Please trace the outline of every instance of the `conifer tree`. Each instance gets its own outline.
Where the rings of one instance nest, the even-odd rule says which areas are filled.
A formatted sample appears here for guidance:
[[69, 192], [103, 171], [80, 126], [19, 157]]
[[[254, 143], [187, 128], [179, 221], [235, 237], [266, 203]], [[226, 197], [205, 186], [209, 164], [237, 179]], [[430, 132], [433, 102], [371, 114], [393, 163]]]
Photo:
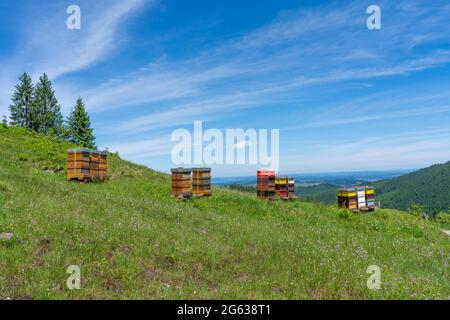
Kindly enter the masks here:
[[12, 98], [12, 105], [9, 106], [10, 112], [11, 125], [21, 126], [27, 128], [31, 128], [31, 122], [30, 113], [32, 108], [33, 96], [33, 86], [31, 77], [26, 73], [25, 73], [19, 78], [20, 82], [15, 88], [15, 91]]
[[33, 98], [33, 102], [31, 110], [31, 117], [32, 129], [38, 132], [48, 134], [50, 130], [61, 136], [63, 132], [63, 119], [60, 106], [55, 96], [55, 92], [52, 88], [52, 84], [45, 73], [40, 78], [35, 88]]
[[91, 124], [89, 115], [86, 110], [83, 100], [79, 97], [73, 110], [67, 119], [68, 125], [67, 131], [68, 135], [68, 140], [73, 143], [84, 147], [94, 149], [95, 147], [95, 138], [93, 134], [93, 129], [91, 128]]
[[4, 128], [8, 128], [8, 124], [7, 117], [5, 116], [3, 116], [2, 125]]

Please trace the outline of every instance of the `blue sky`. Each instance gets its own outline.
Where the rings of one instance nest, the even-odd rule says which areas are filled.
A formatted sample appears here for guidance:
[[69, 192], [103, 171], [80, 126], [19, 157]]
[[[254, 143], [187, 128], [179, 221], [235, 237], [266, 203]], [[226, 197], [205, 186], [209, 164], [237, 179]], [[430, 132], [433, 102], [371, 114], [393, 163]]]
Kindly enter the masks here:
[[[192, 129], [194, 120], [203, 120], [205, 128], [280, 128], [280, 172], [295, 173], [416, 168], [450, 160], [450, 4], [446, 1], [293, 1], [289, 0], [227, 1], [194, 0], [190, 1], [140, 0], [59, 1], [3, 0], [0, 4], [0, 115], [7, 114], [13, 87], [22, 72], [29, 72], [35, 81], [44, 71], [50, 76], [65, 114], [69, 112], [79, 95], [83, 98], [91, 115], [98, 145], [120, 153], [125, 158], [165, 172], [172, 168], [170, 134], [177, 128]], [[72, 4], [80, 5], [82, 13], [82, 30], [66, 30], [66, 8]], [[382, 30], [367, 30], [366, 10], [369, 4], [378, 4], [382, 11]], [[219, 166], [214, 168], [217, 176], [254, 175], [255, 166]]]

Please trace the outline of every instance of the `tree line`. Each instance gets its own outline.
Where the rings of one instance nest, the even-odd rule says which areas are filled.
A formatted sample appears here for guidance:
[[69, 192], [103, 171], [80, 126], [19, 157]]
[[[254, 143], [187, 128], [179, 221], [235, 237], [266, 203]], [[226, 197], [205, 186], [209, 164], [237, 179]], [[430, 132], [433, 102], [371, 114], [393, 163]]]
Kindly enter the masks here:
[[85, 105], [81, 97], [78, 98], [74, 107], [68, 117], [64, 120], [61, 109], [52, 86], [51, 82], [45, 72], [40, 78], [36, 85], [34, 85], [30, 76], [25, 72], [19, 79], [19, 83], [15, 86], [15, 90], [12, 97], [12, 103], [9, 107], [10, 113], [10, 125], [22, 127], [32, 130], [38, 133], [55, 136], [59, 139], [68, 141], [80, 146], [95, 149], [95, 139], [91, 125], [90, 116], [86, 110]]

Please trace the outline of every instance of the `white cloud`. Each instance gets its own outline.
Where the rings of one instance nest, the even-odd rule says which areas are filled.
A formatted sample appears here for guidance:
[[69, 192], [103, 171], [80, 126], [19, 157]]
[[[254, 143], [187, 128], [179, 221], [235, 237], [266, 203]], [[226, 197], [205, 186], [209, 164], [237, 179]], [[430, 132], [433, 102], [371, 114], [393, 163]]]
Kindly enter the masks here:
[[281, 170], [291, 172], [320, 172], [372, 170], [376, 168], [380, 170], [414, 168], [426, 166], [441, 162], [447, 162], [450, 158], [450, 130], [427, 130], [406, 132], [402, 134], [381, 136], [366, 136], [360, 139], [356, 136], [350, 137], [346, 142], [335, 142], [331, 144], [320, 144], [317, 149], [306, 152], [300, 152], [294, 156], [286, 156], [281, 158]]
[[[352, 81], [364, 82], [363, 86], [370, 87], [373, 78], [399, 76], [447, 65], [450, 61], [450, 51], [436, 49], [444, 40], [448, 44], [450, 6], [443, 1], [382, 1], [383, 31], [369, 31], [365, 26], [366, 12], [362, 1], [355, 1], [345, 5], [339, 2], [281, 14], [273, 22], [211, 48], [174, 60], [166, 56], [127, 74], [120, 74], [105, 83], [97, 83], [94, 74], [88, 90], [81, 84], [74, 81], [62, 82], [61, 78], [81, 70], [93, 70], [94, 65], [111, 57], [123, 42], [125, 31], [120, 28], [128, 16], [136, 13], [151, 0], [110, 1], [102, 0], [96, 2], [81, 0], [82, 13], [84, 17], [82, 30], [78, 33], [66, 30], [64, 10], [52, 10], [41, 19], [33, 23], [21, 49], [13, 58], [1, 62], [4, 66], [0, 89], [11, 88], [20, 73], [26, 70], [37, 76], [45, 71], [56, 81], [55, 86], [64, 105], [71, 107], [77, 95], [84, 97], [88, 108], [100, 118], [102, 113], [113, 115], [115, 110], [124, 117], [112, 120], [116, 123], [108, 132], [114, 138], [137, 134], [142, 141], [116, 143], [111, 147], [134, 159], [166, 155], [168, 137], [158, 135], [150, 140], [141, 137], [144, 132], [191, 124], [197, 119], [208, 120], [237, 116], [242, 110], [251, 108], [297, 106], [302, 99], [311, 100], [310, 93], [320, 96], [322, 86], [332, 84], [336, 90]], [[359, 112], [348, 119], [336, 116], [345, 104], [318, 109], [310, 124], [301, 127], [319, 127], [448, 112], [448, 100], [428, 102], [424, 100], [410, 104], [408, 99], [391, 99], [392, 90], [384, 95], [384, 109], [369, 99], [366, 104], [358, 107]], [[446, 152], [433, 149], [436, 145], [423, 140], [418, 142], [408, 141], [410, 149], [402, 149], [403, 154], [420, 154], [431, 148], [436, 156]], [[330, 160], [325, 153], [303, 160], [310, 165]], [[331, 148], [326, 152], [336, 152], [338, 159], [335, 165], [342, 165], [351, 160], [337, 149]], [[0, 111], [7, 106], [10, 92], [0, 92]], [[402, 159], [400, 148], [385, 146], [388, 150]], [[381, 160], [374, 151], [363, 147], [365, 154]], [[354, 106], [365, 99], [354, 99], [349, 104]], [[378, 112], [367, 113], [368, 107], [377, 107]], [[403, 108], [387, 110], [395, 104], [402, 104]], [[129, 107], [130, 115], [125, 115], [124, 109]], [[101, 128], [108, 127], [107, 119]]]
[[235, 144], [235, 149], [239, 150], [244, 149], [248, 147], [251, 147], [252, 146], [252, 142], [250, 141], [241, 141]]
[[[120, 40], [119, 36], [122, 34], [119, 29], [122, 22], [131, 14], [143, 6], [147, 2], [144, 0], [128, 0], [126, 1], [102, 1], [93, 6], [85, 4], [85, 6], [81, 5], [82, 11], [82, 26], [81, 30], [68, 30], [60, 25], [60, 21], [61, 13], [50, 19], [54, 22], [46, 26], [47, 30], [38, 29], [30, 36], [38, 39], [26, 48], [32, 53], [33, 51], [35, 70], [31, 71], [37, 76], [45, 71], [52, 80], [63, 75], [87, 68], [104, 59], [114, 51]], [[49, 34], [45, 37], [36, 37], [36, 33], [41, 36], [44, 32]], [[51, 38], [52, 41], [45, 41], [45, 38]]]
[[[285, 13], [273, 22], [239, 38], [225, 42], [215, 48], [198, 53], [198, 57], [171, 61], [163, 59], [126, 76], [117, 78], [99, 87], [84, 93], [92, 112], [139, 105], [149, 111], [147, 115], [125, 120], [119, 128], [137, 133], [191, 122], [199, 113], [204, 117], [222, 117], [240, 109], [244, 106], [254, 108], [265, 106], [267, 100], [277, 100], [280, 105], [294, 101], [297, 95], [306, 95], [305, 87], [313, 88], [327, 84], [403, 75], [445, 65], [450, 62], [450, 50], [434, 50], [412, 52], [415, 46], [431, 43], [437, 39], [441, 39], [445, 29], [450, 33], [450, 27], [443, 17], [450, 13], [450, 8], [436, 4], [432, 19], [417, 20], [412, 13], [410, 2], [393, 3], [383, 1], [383, 12], [389, 22], [388, 27], [379, 32], [369, 31], [365, 26], [366, 11], [361, 9], [361, 2], [356, 1], [344, 7], [332, 5]], [[413, 12], [423, 17], [423, 10], [429, 15], [426, 2], [418, 1]]]
[[128, 159], [141, 159], [150, 158], [170, 154], [171, 147], [170, 142], [170, 135], [160, 135], [162, 136], [155, 137], [151, 139], [147, 139], [130, 142], [123, 142], [115, 143], [109, 146], [109, 150], [113, 152], [119, 152], [121, 156], [123, 156]]
[[[0, 115], [8, 112], [7, 107], [18, 77], [24, 72], [30, 73], [35, 82], [44, 71], [53, 80], [65, 75], [89, 68], [111, 56], [125, 39], [124, 32], [119, 28], [128, 16], [136, 12], [145, 5], [152, 4], [153, 0], [130, 0], [124, 1], [116, 0], [108, 1], [104, 0], [94, 1], [81, 0], [77, 3], [81, 7], [82, 21], [82, 30], [68, 30], [65, 23], [68, 16], [65, 11], [68, 3], [60, 2], [55, 2], [48, 4], [30, 3], [30, 17], [26, 16], [21, 19], [26, 24], [15, 27], [23, 29], [23, 38], [19, 39], [20, 51], [0, 62], [2, 66], [2, 73], [0, 77]], [[81, 93], [79, 85], [62, 85], [54, 80], [57, 91], [57, 97], [62, 97], [60, 101], [66, 111], [73, 107], [75, 100]]]

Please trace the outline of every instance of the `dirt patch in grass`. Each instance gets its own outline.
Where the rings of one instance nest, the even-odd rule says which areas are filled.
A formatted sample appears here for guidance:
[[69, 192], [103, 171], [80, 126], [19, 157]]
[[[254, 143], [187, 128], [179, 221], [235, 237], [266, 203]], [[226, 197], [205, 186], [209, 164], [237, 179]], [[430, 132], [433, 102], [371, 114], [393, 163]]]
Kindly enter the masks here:
[[108, 291], [116, 293], [123, 293], [124, 291], [124, 287], [121, 280], [113, 276], [109, 277], [108, 277], [105, 282], [105, 286], [107, 290]]
[[50, 240], [44, 237], [39, 239], [38, 243], [38, 247], [36, 251], [34, 252], [33, 257], [33, 264], [36, 266], [42, 266], [44, 263], [44, 258], [46, 254], [50, 251]]
[[10, 193], [12, 190], [5, 184], [0, 182], [0, 192], [6, 193]]
[[176, 263], [175, 258], [171, 256], [157, 256], [156, 259], [157, 264], [163, 268], [166, 269], [173, 269]]
[[155, 281], [159, 281], [164, 282], [165, 278], [164, 276], [164, 272], [160, 269], [154, 268], [147, 268], [142, 272], [141, 277], [144, 278], [146, 280]]

